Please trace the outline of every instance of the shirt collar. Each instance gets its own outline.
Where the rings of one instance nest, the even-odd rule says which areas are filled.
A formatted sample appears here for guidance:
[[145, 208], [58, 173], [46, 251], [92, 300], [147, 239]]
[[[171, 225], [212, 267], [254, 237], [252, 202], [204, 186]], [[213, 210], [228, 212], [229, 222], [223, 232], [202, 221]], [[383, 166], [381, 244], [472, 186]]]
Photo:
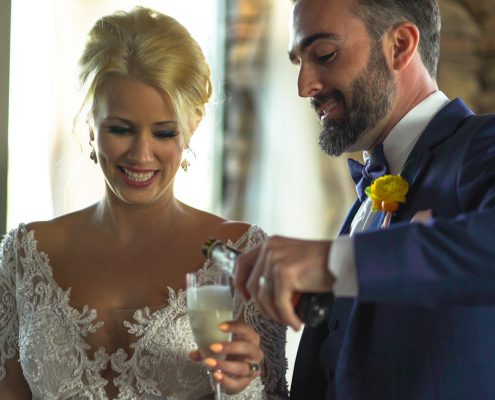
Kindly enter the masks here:
[[[434, 92], [408, 112], [394, 127], [387, 136], [383, 143], [384, 149], [384, 153], [389, 164], [391, 174], [398, 174], [417, 141], [432, 119], [449, 101], [445, 94], [439, 90]], [[369, 158], [369, 154], [365, 151], [363, 155], [365, 160]]]

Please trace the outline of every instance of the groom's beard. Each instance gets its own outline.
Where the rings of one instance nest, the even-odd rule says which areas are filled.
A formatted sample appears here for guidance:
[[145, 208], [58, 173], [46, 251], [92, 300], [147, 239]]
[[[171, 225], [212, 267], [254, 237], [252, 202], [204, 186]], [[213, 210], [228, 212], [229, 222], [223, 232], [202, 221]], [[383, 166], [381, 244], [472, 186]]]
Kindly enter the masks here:
[[324, 152], [331, 156], [339, 156], [356, 143], [358, 139], [376, 126], [387, 114], [395, 97], [396, 87], [394, 77], [387, 64], [380, 45], [376, 44], [373, 48], [371, 55], [365, 70], [351, 83], [351, 103], [349, 108], [343, 92], [337, 91], [316, 97], [312, 101], [313, 107], [317, 108], [318, 104], [322, 104], [330, 98], [337, 99], [341, 104], [345, 104], [345, 116], [337, 119], [326, 118], [323, 122], [323, 128], [319, 137], [319, 145]]

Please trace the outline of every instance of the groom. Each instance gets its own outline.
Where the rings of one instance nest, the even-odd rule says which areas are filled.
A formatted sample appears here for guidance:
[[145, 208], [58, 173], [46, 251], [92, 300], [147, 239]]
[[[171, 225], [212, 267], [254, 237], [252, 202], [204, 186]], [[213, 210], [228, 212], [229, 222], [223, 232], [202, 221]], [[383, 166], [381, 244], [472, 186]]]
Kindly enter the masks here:
[[[354, 178], [358, 181], [359, 197], [345, 221], [338, 239], [331, 241], [309, 241], [272, 236], [260, 247], [239, 257], [236, 285], [264, 311], [276, 319], [299, 330], [301, 323], [294, 313], [291, 300], [295, 292], [333, 291], [336, 298], [328, 320], [317, 328], [305, 327], [299, 348], [291, 390], [291, 399], [388, 400], [446, 400], [489, 399], [495, 397], [495, 116], [475, 116], [460, 99], [451, 101], [437, 88], [436, 77], [440, 37], [440, 16], [437, 0], [295, 0], [289, 58], [299, 68], [298, 95], [309, 98], [322, 124], [320, 144], [324, 152], [332, 156], [362, 149], [368, 162], [366, 168], [354, 167]], [[372, 203], [362, 191], [379, 173], [400, 174], [410, 185], [405, 201], [394, 213], [389, 228], [380, 229], [385, 213], [372, 211]]]

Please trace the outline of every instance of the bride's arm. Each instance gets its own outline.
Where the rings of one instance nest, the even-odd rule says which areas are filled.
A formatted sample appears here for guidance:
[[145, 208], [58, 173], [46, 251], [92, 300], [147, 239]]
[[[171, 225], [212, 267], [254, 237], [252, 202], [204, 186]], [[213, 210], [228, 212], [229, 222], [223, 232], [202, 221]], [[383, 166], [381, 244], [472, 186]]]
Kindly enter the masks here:
[[245, 303], [243, 314], [245, 321], [257, 331], [260, 337], [260, 346], [265, 356], [261, 368], [261, 378], [266, 398], [272, 400], [285, 399], [289, 398], [286, 378], [287, 362], [285, 351], [286, 343], [286, 334], [287, 328], [274, 321], [260, 312], [252, 302]]
[[15, 293], [16, 291], [16, 249], [12, 242], [16, 232], [12, 232], [6, 236], [0, 244], [0, 399], [5, 400], [12, 400], [31, 399], [31, 392], [25, 379], [19, 362], [18, 347], [18, 341], [19, 327]]
[[[235, 300], [238, 315], [242, 314], [243, 320], [253, 327], [260, 337], [260, 347], [264, 354], [264, 360], [261, 366], [261, 380], [263, 391], [263, 396], [251, 397], [242, 397], [243, 391], [238, 399], [259, 399], [266, 398], [271, 400], [288, 399], [289, 397], [286, 378], [286, 373], [288, 366], [285, 349], [286, 347], [286, 337], [287, 327], [280, 324], [260, 312], [253, 302], [245, 302], [240, 293], [236, 293]], [[247, 240], [243, 242], [237, 243], [237, 248], [242, 251], [248, 250], [261, 243], [266, 239], [266, 235], [260, 228], [252, 227], [249, 232]], [[245, 392], [255, 389], [251, 387], [255, 385], [259, 378], [254, 381], [248, 387]]]

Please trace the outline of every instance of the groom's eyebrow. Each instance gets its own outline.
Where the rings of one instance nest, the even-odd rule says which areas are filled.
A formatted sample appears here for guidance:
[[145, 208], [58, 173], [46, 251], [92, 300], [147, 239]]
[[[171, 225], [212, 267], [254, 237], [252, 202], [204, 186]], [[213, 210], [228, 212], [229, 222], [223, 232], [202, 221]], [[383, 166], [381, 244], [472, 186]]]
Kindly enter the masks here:
[[289, 60], [293, 63], [297, 61], [296, 52], [302, 52], [306, 49], [312, 44], [316, 41], [322, 39], [339, 40], [340, 36], [335, 33], [329, 32], [319, 32], [306, 37], [301, 40], [300, 44], [296, 45], [294, 49], [293, 49], [288, 52]]

